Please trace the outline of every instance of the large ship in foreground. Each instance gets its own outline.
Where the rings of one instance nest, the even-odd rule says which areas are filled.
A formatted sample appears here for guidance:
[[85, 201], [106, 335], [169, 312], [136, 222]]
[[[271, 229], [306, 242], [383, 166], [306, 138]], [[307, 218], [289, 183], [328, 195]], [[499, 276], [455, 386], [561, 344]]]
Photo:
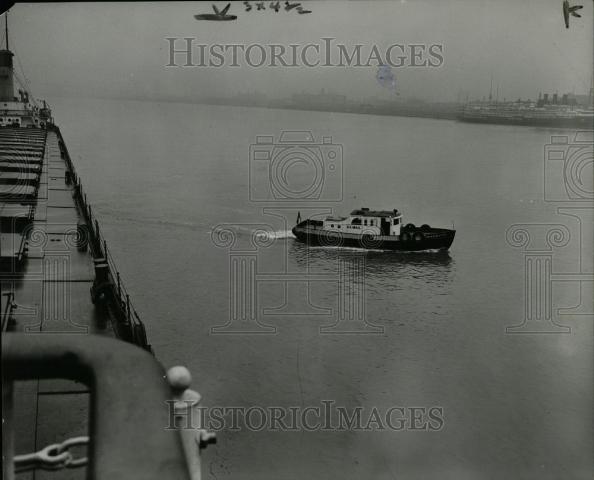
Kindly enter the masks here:
[[15, 92], [12, 52], [9, 47], [6, 27], [6, 49], [0, 49], [0, 317], [2, 333], [2, 470], [4, 479], [50, 478], [46, 470], [51, 470], [51, 478], [113, 480], [159, 480], [165, 478], [200, 478], [200, 449], [213, 441], [213, 436], [199, 427], [180, 432], [176, 427], [179, 415], [188, 416], [198, 405], [200, 395], [188, 389], [191, 377], [184, 367], [171, 368], [167, 374], [154, 357], [142, 322], [136, 312], [113, 260], [95, 214], [89, 204], [61, 133], [47, 104], [36, 101], [23, 85]]
[[402, 225], [402, 215], [397, 209], [376, 211], [368, 208], [363, 208], [352, 211], [347, 217], [328, 216], [324, 221], [309, 219], [302, 221], [298, 218], [297, 225], [291, 230], [298, 240], [312, 245], [402, 251], [417, 251], [448, 250], [454, 240], [455, 230], [451, 229], [433, 228], [426, 224], [418, 227], [411, 223]]

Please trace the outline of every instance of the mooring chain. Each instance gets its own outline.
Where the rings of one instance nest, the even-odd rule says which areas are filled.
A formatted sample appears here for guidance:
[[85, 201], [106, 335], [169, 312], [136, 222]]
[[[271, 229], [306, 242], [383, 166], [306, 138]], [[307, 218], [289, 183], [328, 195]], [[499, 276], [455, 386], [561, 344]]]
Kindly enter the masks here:
[[38, 468], [53, 470], [65, 468], [74, 468], [86, 465], [88, 461], [87, 457], [83, 457], [75, 458], [69, 450], [72, 447], [89, 444], [89, 437], [85, 436], [71, 438], [59, 443], [49, 445], [38, 451], [30, 454], [16, 455], [13, 460], [16, 471], [28, 470]]

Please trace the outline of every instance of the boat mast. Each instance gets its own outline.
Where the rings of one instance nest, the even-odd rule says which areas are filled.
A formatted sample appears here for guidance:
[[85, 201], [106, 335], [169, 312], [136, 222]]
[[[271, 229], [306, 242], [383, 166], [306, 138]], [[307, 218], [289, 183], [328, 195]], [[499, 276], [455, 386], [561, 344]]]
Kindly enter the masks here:
[[6, 11], [5, 14], [5, 36], [6, 50], [9, 50], [9, 46], [8, 27], [8, 11]]

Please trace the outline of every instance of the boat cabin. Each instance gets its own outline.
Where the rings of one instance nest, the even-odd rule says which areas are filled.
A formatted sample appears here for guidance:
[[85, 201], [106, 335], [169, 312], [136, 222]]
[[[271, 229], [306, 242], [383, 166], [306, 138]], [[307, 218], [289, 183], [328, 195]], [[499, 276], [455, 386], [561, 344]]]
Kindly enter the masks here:
[[396, 236], [400, 235], [402, 220], [402, 214], [395, 209], [391, 211], [387, 210], [378, 211], [367, 208], [360, 208], [352, 211], [348, 217], [337, 217], [329, 216], [323, 222], [323, 228], [329, 231], [362, 235], [378, 235], [387, 236], [392, 235]]

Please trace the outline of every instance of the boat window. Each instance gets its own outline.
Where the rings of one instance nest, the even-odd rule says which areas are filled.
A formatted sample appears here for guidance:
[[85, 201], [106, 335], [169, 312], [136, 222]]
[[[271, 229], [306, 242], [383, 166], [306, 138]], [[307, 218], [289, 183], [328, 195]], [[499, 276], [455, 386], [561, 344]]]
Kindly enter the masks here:
[[398, 223], [398, 219], [394, 219], [393, 224], [393, 225], [397, 225]]
[[351, 223], [353, 225], [361, 225], [361, 219], [359, 218], [354, 218]]
[[334, 228], [334, 224], [331, 224], [331, 228]]
[[364, 224], [366, 227], [367, 223], [367, 219], [364, 220]]

